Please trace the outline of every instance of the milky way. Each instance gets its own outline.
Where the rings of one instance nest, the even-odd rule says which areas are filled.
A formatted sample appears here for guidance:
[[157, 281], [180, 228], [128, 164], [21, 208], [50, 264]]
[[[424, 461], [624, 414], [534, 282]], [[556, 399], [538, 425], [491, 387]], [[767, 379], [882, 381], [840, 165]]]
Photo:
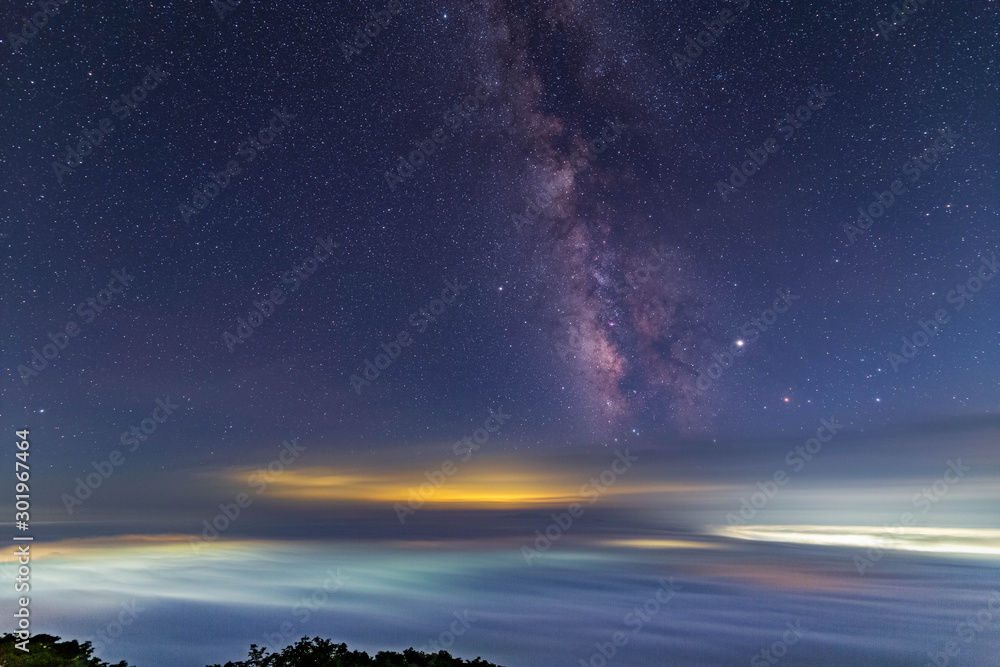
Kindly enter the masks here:
[[[700, 423], [705, 410], [695, 395], [699, 346], [706, 338], [705, 309], [708, 297], [691, 264], [672, 244], [669, 214], [648, 215], [648, 206], [637, 206], [649, 184], [618, 157], [654, 138], [644, 118], [636, 69], [617, 66], [615, 52], [626, 35], [595, 5], [570, 9], [558, 2], [512, 8], [508, 2], [481, 2], [468, 11], [469, 39], [488, 77], [497, 84], [504, 109], [498, 112], [504, 132], [512, 138], [511, 161], [523, 167], [510, 204], [513, 214], [529, 213], [513, 224], [526, 264], [532, 268], [532, 285], [539, 295], [536, 314], [564, 365], [563, 369], [591, 429], [611, 434], [641, 415], [683, 426]], [[584, 59], [569, 54], [587, 53]]]

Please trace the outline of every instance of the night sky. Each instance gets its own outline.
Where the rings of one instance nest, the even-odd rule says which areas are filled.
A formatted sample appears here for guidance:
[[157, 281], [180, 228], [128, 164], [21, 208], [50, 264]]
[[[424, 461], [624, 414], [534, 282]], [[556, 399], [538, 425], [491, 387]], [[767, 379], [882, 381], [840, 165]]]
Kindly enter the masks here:
[[[320, 634], [371, 652], [424, 645], [466, 607], [483, 618], [449, 651], [510, 665], [577, 665], [622, 626], [621, 617], [672, 575], [685, 587], [612, 664], [745, 664], [800, 617], [815, 631], [787, 654], [784, 664], [920, 664], [955, 637], [955, 619], [986, 606], [1000, 555], [1000, 384], [998, 172], [998, 15], [995, 1], [911, 2], [903, 14], [887, 3], [579, 1], [261, 3], [213, 1], [126, 4], [45, 1], [51, 16], [22, 1], [0, 9], [0, 249], [4, 251], [0, 308], [0, 421], [6, 434], [31, 429], [34, 629], [90, 640], [137, 594], [148, 610], [99, 656], [167, 667], [238, 659], [337, 566], [349, 578], [299, 634]], [[908, 507], [924, 531], [891, 544], [876, 572], [858, 572], [868, 527], [892, 524]], [[524, 549], [574, 500], [589, 508], [537, 562]], [[998, 621], [967, 641], [953, 664], [983, 664], [1000, 652]], [[770, 479], [781, 489], [750, 517], [728, 519]], [[243, 492], [252, 501], [212, 537], [210, 523]]]

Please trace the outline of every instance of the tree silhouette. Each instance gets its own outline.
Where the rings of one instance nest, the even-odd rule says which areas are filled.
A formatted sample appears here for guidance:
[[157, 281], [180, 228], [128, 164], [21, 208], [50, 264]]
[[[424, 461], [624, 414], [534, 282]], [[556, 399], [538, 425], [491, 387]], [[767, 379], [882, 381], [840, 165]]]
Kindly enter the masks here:
[[311, 640], [304, 636], [295, 644], [287, 647], [279, 653], [268, 653], [267, 648], [252, 644], [246, 661], [228, 662], [223, 665], [211, 665], [206, 667], [501, 667], [477, 657], [473, 662], [453, 657], [444, 650], [434, 655], [407, 649], [402, 653], [381, 651], [373, 658], [365, 652], [349, 651], [345, 643], [335, 644], [329, 640], [316, 637]]
[[19, 641], [13, 634], [5, 633], [0, 639], [0, 667], [129, 667], [125, 661], [113, 665], [92, 656], [93, 649], [90, 641], [81, 644], [74, 640], [60, 641], [60, 637], [44, 634], [35, 635], [30, 638], [27, 653], [15, 647], [15, 643]]
[[[366, 652], [349, 651], [345, 643], [335, 644], [329, 639], [303, 637], [296, 643], [287, 647], [279, 653], [270, 653], [267, 648], [252, 643], [247, 660], [207, 666], [205, 667], [501, 667], [480, 658], [470, 661], [455, 657], [443, 650], [435, 654], [428, 654], [409, 648], [400, 653], [383, 651], [371, 658]], [[18, 639], [13, 635], [8, 633], [0, 637], [0, 667], [131, 667], [124, 661], [112, 665], [93, 656], [92, 642], [80, 643], [74, 640], [61, 641], [57, 636], [42, 634], [31, 637], [29, 645], [30, 652], [26, 653], [14, 647]]]

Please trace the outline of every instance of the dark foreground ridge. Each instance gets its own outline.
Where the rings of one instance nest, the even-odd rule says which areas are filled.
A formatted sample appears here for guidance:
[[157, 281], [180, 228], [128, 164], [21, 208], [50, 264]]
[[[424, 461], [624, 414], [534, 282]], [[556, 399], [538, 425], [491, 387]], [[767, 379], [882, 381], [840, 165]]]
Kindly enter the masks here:
[[[205, 667], [501, 667], [479, 658], [471, 661], [453, 657], [445, 650], [433, 655], [408, 649], [401, 653], [382, 651], [372, 658], [365, 652], [349, 651], [345, 643], [335, 644], [330, 640], [318, 638], [309, 639], [304, 637], [295, 644], [287, 647], [279, 653], [271, 653], [266, 647], [258, 648], [256, 644], [251, 645], [247, 660], [211, 665]], [[124, 661], [112, 664], [94, 657], [91, 642], [80, 643], [74, 640], [61, 641], [59, 637], [43, 634], [32, 637], [29, 644], [30, 652], [26, 653], [15, 648], [16, 637], [5, 633], [0, 639], [0, 667], [132, 667]]]

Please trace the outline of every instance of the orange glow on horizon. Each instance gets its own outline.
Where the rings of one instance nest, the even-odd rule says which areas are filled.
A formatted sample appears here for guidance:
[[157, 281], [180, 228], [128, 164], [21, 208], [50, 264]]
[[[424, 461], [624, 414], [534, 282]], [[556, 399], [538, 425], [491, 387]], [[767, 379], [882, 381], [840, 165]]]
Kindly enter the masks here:
[[[483, 462], [477, 469], [465, 469], [458, 463], [450, 476], [439, 470], [391, 471], [378, 474], [370, 470], [347, 470], [329, 467], [316, 467], [287, 470], [273, 476], [266, 489], [266, 494], [271, 497], [309, 502], [407, 503], [469, 507], [512, 508], [570, 504], [578, 501], [586, 507], [592, 498], [597, 497], [595, 504], [626, 495], [686, 493], [715, 490], [722, 487], [684, 483], [658, 482], [654, 483], [628, 479], [628, 472], [617, 477], [612, 484], [605, 486], [598, 481], [601, 470], [597, 469], [587, 476], [567, 471], [545, 471], [536, 466], [524, 466]], [[232, 481], [245, 480], [248, 471], [240, 469], [223, 473]]]

